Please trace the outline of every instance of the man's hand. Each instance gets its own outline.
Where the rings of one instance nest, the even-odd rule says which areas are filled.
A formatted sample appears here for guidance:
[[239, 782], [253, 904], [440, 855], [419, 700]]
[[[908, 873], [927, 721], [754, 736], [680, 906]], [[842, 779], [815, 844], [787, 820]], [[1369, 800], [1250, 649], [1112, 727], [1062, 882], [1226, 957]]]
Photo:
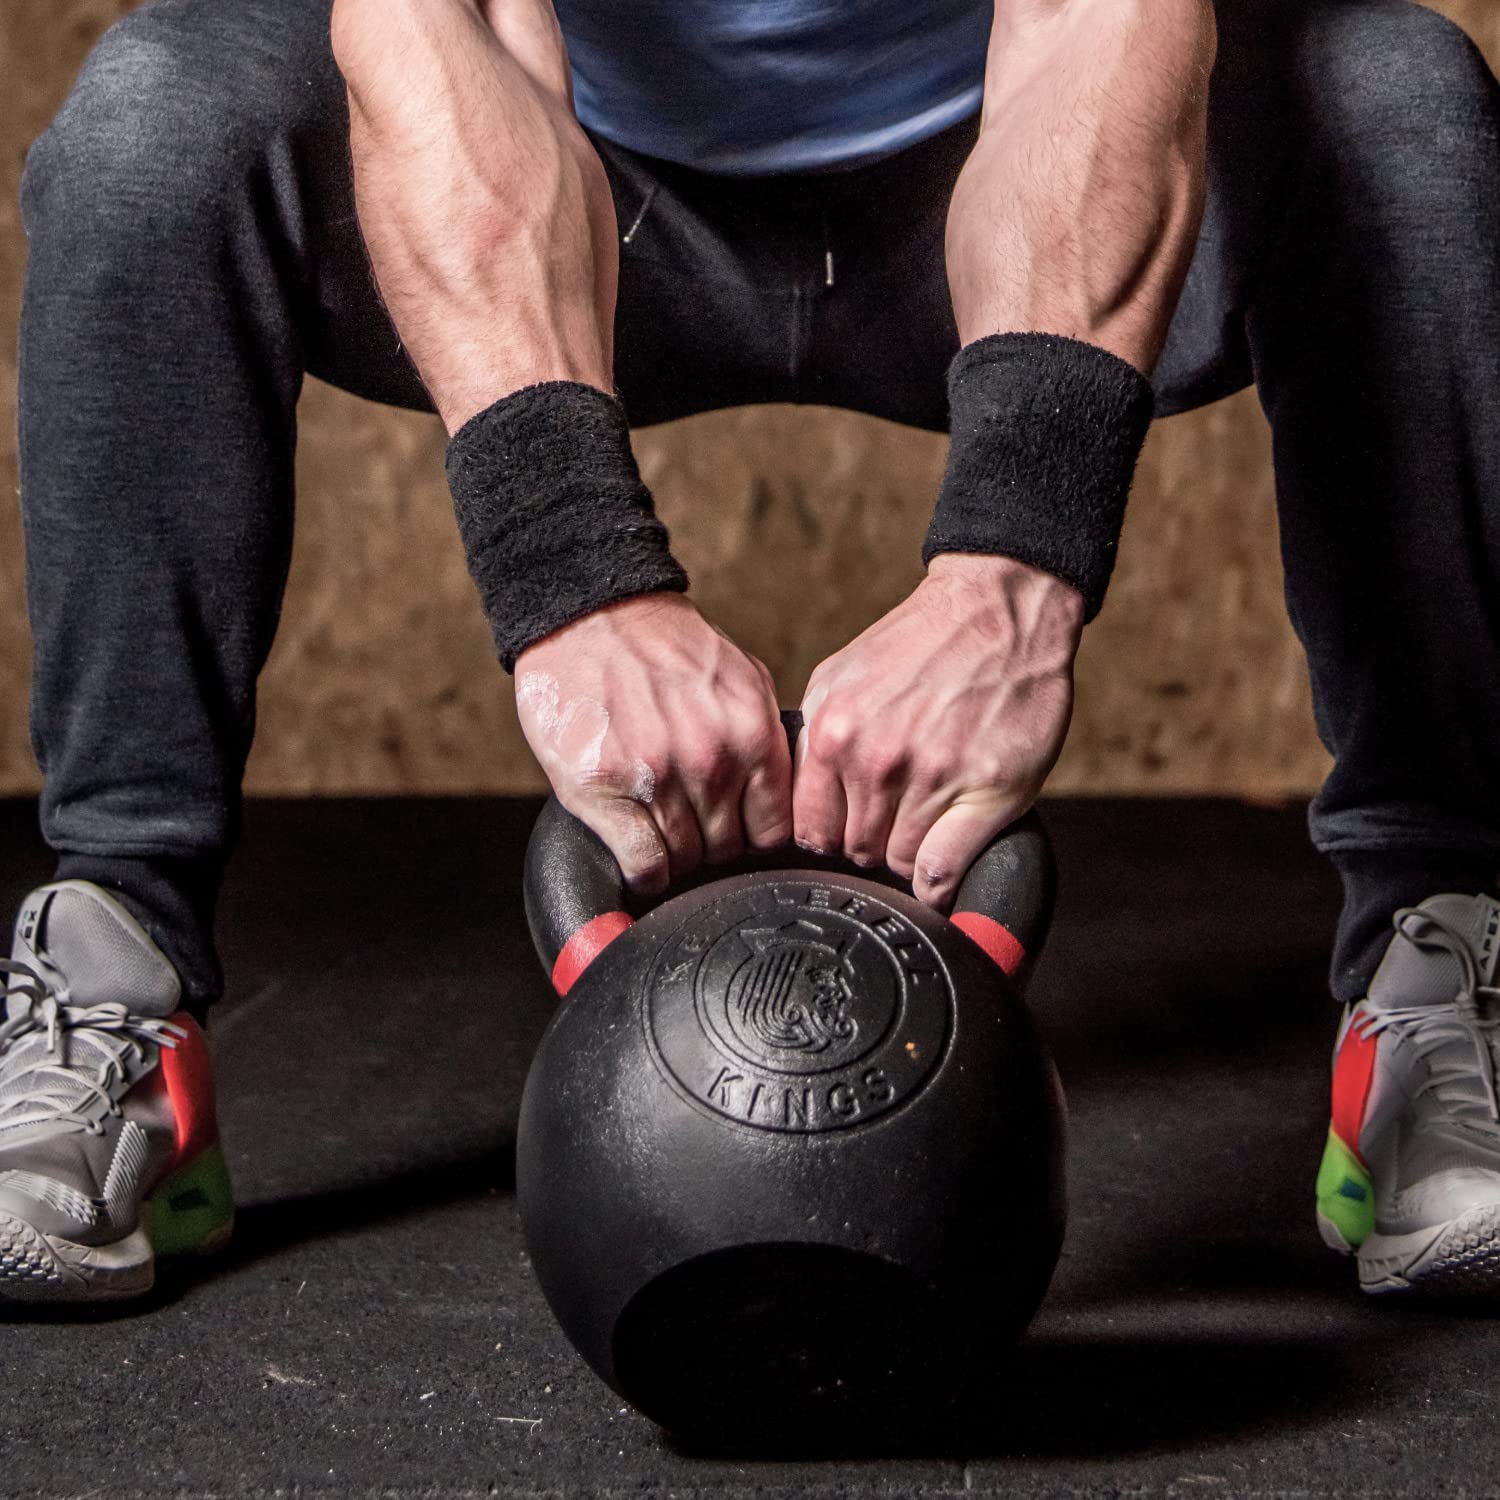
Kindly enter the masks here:
[[708, 623], [682, 594], [654, 594], [606, 607], [553, 633], [521, 653], [516, 665], [516, 696], [522, 729], [563, 805], [606, 841], [633, 891], [652, 896], [703, 861], [723, 863], [750, 846], [766, 849], [788, 841], [791, 831], [790, 759], [770, 672]]
[[1082, 598], [1071, 586], [1026, 565], [1002, 557], [946, 554], [934, 558], [927, 577], [910, 597], [813, 672], [803, 704], [805, 728], [798, 745], [794, 798], [795, 838], [804, 846], [890, 869], [911, 880], [917, 898], [945, 910], [972, 861], [997, 834], [1031, 807], [1060, 752], [1073, 708], [1073, 663], [1081, 633]]

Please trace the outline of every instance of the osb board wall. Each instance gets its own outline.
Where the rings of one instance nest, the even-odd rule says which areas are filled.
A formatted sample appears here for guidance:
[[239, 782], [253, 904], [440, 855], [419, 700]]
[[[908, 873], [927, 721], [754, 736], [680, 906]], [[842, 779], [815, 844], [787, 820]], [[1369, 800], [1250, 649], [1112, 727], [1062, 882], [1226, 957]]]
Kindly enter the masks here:
[[[442, 434], [434, 420], [373, 407], [313, 384], [302, 403], [298, 540], [280, 637], [264, 678], [249, 789], [261, 793], [518, 792], [543, 785], [515, 722], [508, 681], [498, 669], [463, 565], [440, 469]], [[1216, 792], [1268, 798], [1306, 794], [1322, 780], [1327, 760], [1313, 733], [1304, 665], [1283, 613], [1267, 430], [1252, 392], [1155, 426], [1142, 461], [1110, 603], [1084, 639], [1075, 726], [1050, 788], [1070, 792]], [[783, 407], [723, 412], [637, 434], [640, 460], [708, 615], [772, 666], [786, 703], [796, 702], [811, 667], [911, 589], [919, 576], [917, 545], [942, 467], [944, 440], [846, 413]], [[30, 792], [38, 785], [25, 730], [29, 645], [22, 604], [13, 424], [15, 320], [24, 250], [15, 197], [24, 148], [54, 112], [88, 47], [128, 0], [5, 0], [0, 16], [0, 398], [6, 414], [0, 464], [0, 794]], [[1500, 8], [1491, 0], [1443, 0], [1437, 7], [1465, 26], [1500, 64]]]

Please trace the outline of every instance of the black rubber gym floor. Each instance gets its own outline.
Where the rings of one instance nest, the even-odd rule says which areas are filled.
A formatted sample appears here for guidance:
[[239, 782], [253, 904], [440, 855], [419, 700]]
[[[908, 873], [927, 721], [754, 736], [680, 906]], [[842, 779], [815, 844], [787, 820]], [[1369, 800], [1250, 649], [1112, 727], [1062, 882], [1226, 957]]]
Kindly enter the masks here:
[[[1031, 996], [1058, 1058], [1071, 1103], [1071, 1224], [1058, 1276], [989, 1419], [944, 1450], [923, 1451], [894, 1429], [880, 1452], [812, 1463], [676, 1452], [581, 1366], [551, 1321], [526, 1265], [514, 1211], [512, 1143], [520, 1080], [552, 1004], [520, 915], [519, 866], [535, 803], [520, 800], [254, 803], [223, 905], [222, 936], [231, 994], [213, 1022], [223, 1128], [243, 1210], [228, 1255], [167, 1280], [144, 1306], [106, 1313], [0, 1316], [0, 1494], [60, 1496], [327, 1494], [725, 1496], [1494, 1494], [1500, 1334], [1486, 1309], [1367, 1302], [1313, 1229], [1310, 1191], [1326, 1125], [1327, 1057], [1334, 1019], [1323, 978], [1337, 882], [1306, 845], [1301, 812], [1214, 801], [1058, 801], [1047, 808], [1063, 876], [1059, 915]], [[29, 803], [0, 804], [0, 900], [6, 909], [49, 872]]]

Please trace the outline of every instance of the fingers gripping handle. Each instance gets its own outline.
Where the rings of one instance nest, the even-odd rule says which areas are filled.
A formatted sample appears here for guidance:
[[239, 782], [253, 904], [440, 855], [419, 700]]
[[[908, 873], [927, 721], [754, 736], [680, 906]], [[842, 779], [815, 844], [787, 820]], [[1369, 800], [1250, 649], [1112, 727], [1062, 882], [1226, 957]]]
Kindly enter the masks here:
[[[959, 886], [950, 920], [978, 944], [1008, 975], [1015, 977], [1040, 953], [1049, 929], [1056, 891], [1056, 868], [1050, 841], [1039, 815], [1033, 810], [1001, 832], [980, 854]], [[804, 723], [801, 711], [783, 711], [781, 716], [795, 763], [796, 744]]]
[[[627, 911], [625, 879], [605, 842], [552, 797], [547, 800], [530, 836], [524, 870], [524, 899], [532, 943], [561, 995], [604, 946], [633, 922]], [[782, 719], [793, 755], [802, 722], [800, 712], [782, 712]]]
[[[594, 957], [633, 922], [626, 909], [626, 883], [614, 857], [600, 837], [565, 810], [554, 795], [545, 803], [529, 841], [524, 870], [524, 897], [528, 923], [535, 948], [558, 993], [563, 996]], [[784, 711], [781, 716], [793, 757], [802, 724], [801, 712]]]
[[[524, 893], [528, 924], [536, 950], [558, 993], [564, 996], [589, 963], [633, 922], [627, 909], [625, 880], [614, 858], [602, 840], [552, 797], [545, 803], [529, 841], [524, 872]], [[1039, 953], [1050, 921], [1055, 892], [1055, 869], [1050, 842], [1034, 810], [1002, 832], [979, 856], [959, 887], [951, 920], [1013, 977]], [[782, 719], [793, 754], [802, 725], [801, 713], [783, 712]], [[812, 863], [790, 845], [780, 858], [792, 865]], [[849, 873], [869, 875], [850, 864]]]

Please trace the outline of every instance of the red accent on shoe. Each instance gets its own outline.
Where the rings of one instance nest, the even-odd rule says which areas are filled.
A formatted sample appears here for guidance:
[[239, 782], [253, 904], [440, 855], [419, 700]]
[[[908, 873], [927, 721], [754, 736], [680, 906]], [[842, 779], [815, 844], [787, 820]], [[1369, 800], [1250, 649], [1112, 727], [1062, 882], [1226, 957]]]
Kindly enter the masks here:
[[559, 997], [565, 996], [590, 963], [612, 942], [632, 924], [633, 919], [624, 911], [611, 911], [595, 917], [574, 932], [562, 949], [552, 970], [552, 983]]
[[1334, 1066], [1332, 1104], [1332, 1129], [1354, 1156], [1367, 1166], [1360, 1150], [1359, 1140], [1374, 1074], [1379, 1036], [1364, 1036], [1359, 1029], [1363, 1014], [1356, 1010], [1342, 1042]]
[[160, 1070], [172, 1108], [176, 1126], [176, 1151], [173, 1167], [195, 1160], [206, 1149], [216, 1143], [218, 1136], [211, 1066], [205, 1036], [196, 1021], [185, 1012], [172, 1016], [171, 1024], [187, 1032], [174, 1047], [162, 1046], [160, 1050]]
[[1014, 976], [1026, 956], [1025, 949], [1016, 937], [1000, 923], [981, 913], [966, 911], [953, 914], [952, 923], [972, 939], [1007, 976]]

